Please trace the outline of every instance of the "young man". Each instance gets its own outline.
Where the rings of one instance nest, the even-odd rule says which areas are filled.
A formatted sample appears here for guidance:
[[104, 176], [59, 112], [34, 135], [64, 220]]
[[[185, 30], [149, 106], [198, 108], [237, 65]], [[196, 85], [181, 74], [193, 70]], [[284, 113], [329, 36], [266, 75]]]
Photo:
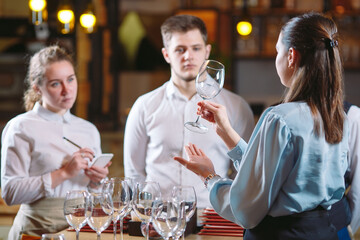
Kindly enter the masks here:
[[360, 225], [360, 166], [359, 162], [360, 150], [360, 143], [359, 139], [360, 133], [360, 108], [357, 106], [345, 101], [344, 104], [344, 109], [347, 114], [350, 133], [349, 138], [348, 168], [345, 177], [345, 185], [348, 190], [343, 198], [332, 206], [330, 213], [331, 213], [331, 221], [338, 231], [338, 236], [340, 240], [345, 239], [350, 239], [350, 235], [355, 235]]
[[350, 225], [354, 235], [359, 229], [360, 225], [360, 165], [359, 161], [360, 155], [360, 109], [358, 106], [352, 105], [349, 108], [347, 115], [349, 120], [349, 127], [350, 131], [349, 142], [349, 147], [350, 151], [349, 154], [350, 164], [349, 162], [350, 170], [350, 174], [349, 178], [351, 187], [348, 193], [347, 192], [347, 197], [352, 214], [352, 219]]
[[[124, 139], [124, 164], [126, 177], [134, 177], [140, 180], [150, 180], [159, 182], [163, 196], [169, 194], [174, 185], [189, 185], [194, 186], [197, 196], [198, 208], [204, 208], [210, 206], [208, 193], [202, 181], [194, 174], [183, 167], [171, 158], [179, 155], [185, 157], [184, 146], [190, 143], [195, 143], [214, 159], [216, 159], [215, 166], [217, 173], [226, 176], [230, 166], [230, 159], [226, 154], [227, 148], [211, 126], [206, 121], [198, 120], [210, 129], [206, 134], [193, 133], [184, 127], [184, 123], [196, 120], [197, 103], [202, 100], [196, 93], [195, 82], [196, 76], [202, 63], [209, 57], [211, 46], [207, 43], [207, 30], [202, 20], [194, 16], [186, 15], [179, 15], [168, 18], [163, 24], [161, 30], [164, 46], [162, 52], [165, 59], [171, 66], [171, 79], [160, 87], [138, 98], [131, 110], [127, 120]], [[239, 96], [223, 88], [218, 96], [214, 97], [213, 101], [226, 105], [231, 122], [238, 133], [247, 141], [254, 127], [254, 120], [252, 112], [248, 104]]]

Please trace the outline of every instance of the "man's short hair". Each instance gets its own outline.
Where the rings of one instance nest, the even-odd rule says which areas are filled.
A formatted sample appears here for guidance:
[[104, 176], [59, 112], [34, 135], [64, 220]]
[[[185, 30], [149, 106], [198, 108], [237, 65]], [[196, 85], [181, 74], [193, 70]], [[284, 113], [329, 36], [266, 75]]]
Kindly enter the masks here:
[[174, 15], [176, 16], [172, 16], [165, 20], [161, 27], [161, 32], [164, 46], [167, 47], [167, 43], [169, 42], [171, 38], [173, 33], [176, 32], [185, 33], [191, 30], [198, 29], [200, 32], [205, 43], [207, 43], [207, 30], [204, 22], [199, 18], [195, 16], [189, 15]]

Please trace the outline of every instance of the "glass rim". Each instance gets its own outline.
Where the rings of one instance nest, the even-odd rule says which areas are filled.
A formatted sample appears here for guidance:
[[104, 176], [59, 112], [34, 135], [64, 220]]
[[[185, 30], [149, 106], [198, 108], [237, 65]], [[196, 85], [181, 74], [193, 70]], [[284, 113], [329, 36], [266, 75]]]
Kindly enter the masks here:
[[60, 233], [62, 234], [56, 233], [45, 233], [40, 236], [45, 237], [64, 237], [64, 234]]
[[[203, 64], [204, 65], [206, 64], [207, 66], [205, 67], [207, 67], [218, 70], [224, 70], [225, 68], [225, 66], [220, 62], [216, 60], [210, 59], [206, 59]], [[218, 66], [218, 68], [214, 67], [216, 66], [210, 66], [212, 67], [208, 66], [208, 64], [209, 62], [214, 63], [216, 63]]]

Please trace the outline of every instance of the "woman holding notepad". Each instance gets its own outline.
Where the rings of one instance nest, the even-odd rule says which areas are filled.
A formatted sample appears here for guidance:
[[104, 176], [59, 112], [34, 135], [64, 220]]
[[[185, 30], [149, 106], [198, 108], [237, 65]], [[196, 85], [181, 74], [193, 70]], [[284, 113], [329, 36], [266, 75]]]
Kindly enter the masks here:
[[97, 129], [92, 123], [71, 114], [70, 111], [76, 99], [78, 86], [73, 63], [71, 57], [61, 48], [57, 46], [43, 48], [31, 58], [28, 71], [27, 80], [28, 88], [24, 96], [24, 103], [27, 112], [19, 115], [9, 121], [2, 132], [1, 167], [1, 180], [2, 196], [8, 205], [21, 204], [20, 208], [9, 234], [9, 239], [17, 239], [21, 234], [40, 235], [45, 232], [57, 232], [68, 227], [63, 212], [63, 205], [66, 192], [70, 190], [86, 190], [90, 188], [97, 188], [100, 181], [107, 176], [109, 163], [105, 167], [88, 165], [94, 156], [101, 154], [100, 134]]

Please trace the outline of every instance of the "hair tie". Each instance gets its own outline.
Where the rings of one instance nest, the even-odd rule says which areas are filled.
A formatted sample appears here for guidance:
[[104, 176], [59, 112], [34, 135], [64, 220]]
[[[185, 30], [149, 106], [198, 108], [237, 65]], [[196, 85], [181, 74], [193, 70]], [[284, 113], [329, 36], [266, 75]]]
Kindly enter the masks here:
[[331, 38], [330, 42], [330, 46], [333, 48], [338, 46], [338, 41], [336, 40], [332, 40]]
[[326, 46], [328, 49], [333, 48], [338, 46], [338, 41], [336, 40], [331, 39], [327, 38], [325, 39], [324, 40], [324, 41], [326, 45]]

